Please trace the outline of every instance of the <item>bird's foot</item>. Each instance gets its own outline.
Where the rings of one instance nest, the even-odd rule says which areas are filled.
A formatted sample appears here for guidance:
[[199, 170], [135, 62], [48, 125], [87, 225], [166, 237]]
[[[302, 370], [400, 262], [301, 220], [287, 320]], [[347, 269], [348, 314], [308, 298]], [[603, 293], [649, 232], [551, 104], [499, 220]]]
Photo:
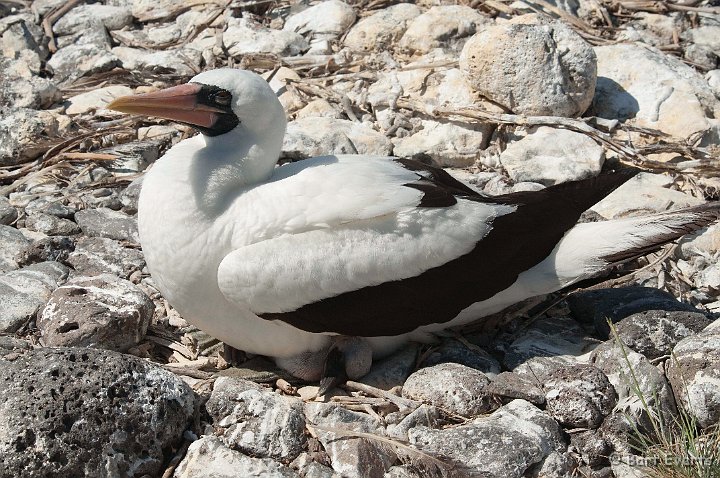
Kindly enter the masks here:
[[348, 379], [356, 380], [368, 373], [372, 364], [372, 350], [368, 342], [361, 338], [355, 337], [337, 336], [332, 338], [332, 342], [329, 347], [315, 352], [307, 352], [292, 357], [276, 359], [276, 364], [298, 378], [308, 381], [320, 381], [320, 388], [317, 395], [324, 395], [328, 391]]
[[372, 350], [367, 341], [358, 337], [351, 337], [339, 336], [333, 340], [332, 344], [328, 350], [324, 362], [324, 366], [317, 395], [320, 396], [324, 395], [333, 388], [348, 380], [356, 380], [368, 373], [372, 364]]

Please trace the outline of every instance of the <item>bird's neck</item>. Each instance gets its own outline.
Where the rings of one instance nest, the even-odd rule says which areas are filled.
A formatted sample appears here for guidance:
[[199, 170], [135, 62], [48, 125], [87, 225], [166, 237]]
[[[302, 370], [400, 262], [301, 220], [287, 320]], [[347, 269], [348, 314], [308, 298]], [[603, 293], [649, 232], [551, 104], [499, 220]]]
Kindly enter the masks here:
[[193, 196], [199, 209], [211, 216], [217, 215], [226, 208], [228, 203], [244, 190], [267, 180], [272, 174], [277, 162], [282, 146], [282, 134], [276, 135], [260, 134], [246, 129], [241, 125], [233, 131], [216, 137], [204, 137], [204, 146], [197, 149], [190, 159], [188, 173]]

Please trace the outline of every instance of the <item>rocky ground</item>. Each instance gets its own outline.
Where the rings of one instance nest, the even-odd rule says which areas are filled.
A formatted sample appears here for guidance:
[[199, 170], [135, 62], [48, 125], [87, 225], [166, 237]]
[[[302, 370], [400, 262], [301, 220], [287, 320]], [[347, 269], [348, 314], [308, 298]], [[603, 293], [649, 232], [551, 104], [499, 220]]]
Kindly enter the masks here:
[[640, 477], [651, 471], [634, 465], [641, 451], [630, 445], [639, 432], [651, 436], [658, 426], [691, 416], [699, 429], [710, 430], [720, 421], [720, 226], [711, 227], [630, 265], [606, 282], [578, 292], [537, 299], [443, 336], [433, 345], [413, 344], [375, 364], [368, 377], [316, 400], [316, 388], [284, 376], [262, 357], [245, 355], [236, 368], [227, 366], [221, 344], [186, 323], [155, 290], [138, 243], [136, 216], [142, 173], [172, 144], [194, 133], [188, 128], [157, 119], [129, 118], [103, 108], [114, 97], [181, 83], [202, 70], [226, 65], [265, 72], [291, 119], [282, 155], [285, 162], [323, 153], [393, 153], [435, 163], [487, 194], [526, 190], [599, 174], [602, 169], [627, 164], [646, 170], [586, 214], [584, 220], [602, 220], [681, 207], [718, 199], [720, 168], [720, 9], [714, 1], [550, 0], [421, 1], [416, 4], [379, 0], [297, 2], [293, 0], [108, 0], [104, 2], [2, 0], [0, 14], [0, 477], [206, 477], [416, 477], [420, 476], [545, 477]]

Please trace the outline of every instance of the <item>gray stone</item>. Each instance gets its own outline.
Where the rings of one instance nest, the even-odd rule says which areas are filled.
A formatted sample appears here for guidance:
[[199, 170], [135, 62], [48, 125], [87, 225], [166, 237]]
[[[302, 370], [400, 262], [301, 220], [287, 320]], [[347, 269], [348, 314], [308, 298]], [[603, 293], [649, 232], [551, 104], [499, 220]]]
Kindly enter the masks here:
[[696, 334], [713, 322], [702, 312], [682, 311], [650, 310], [633, 314], [620, 321], [616, 326], [617, 332], [622, 341], [635, 351], [644, 355], [649, 359], [653, 359], [665, 356], [669, 356], [674, 346], [682, 339]]
[[47, 150], [40, 143], [42, 139], [54, 136], [57, 132], [58, 124], [52, 113], [24, 108], [17, 108], [3, 113], [0, 117], [0, 166], [6, 166], [18, 164], [27, 160], [35, 159], [39, 155]]
[[216, 428], [222, 431], [222, 441], [231, 448], [253, 456], [271, 458], [288, 462], [296, 458], [308, 444], [305, 434], [305, 420], [302, 401], [296, 398], [279, 395], [250, 381], [225, 377], [221, 377], [215, 383], [212, 394], [206, 405], [207, 410], [213, 418]]
[[720, 419], [720, 330], [714, 328], [686, 338], [680, 341], [673, 349], [673, 357], [669, 362], [667, 374], [678, 402], [685, 411], [696, 419], [699, 426], [704, 428], [716, 424]]
[[507, 23], [489, 27], [472, 37], [466, 44], [460, 56], [460, 66], [468, 75], [473, 86], [484, 96], [516, 113], [530, 115], [548, 115], [572, 117], [581, 115], [591, 104], [597, 77], [596, 58], [591, 46], [569, 27], [558, 21], [541, 20], [532, 14], [515, 18]]
[[412, 157], [420, 154], [430, 156], [436, 165], [443, 167], [469, 167], [477, 160], [479, 151], [485, 148], [489, 138], [490, 130], [487, 125], [479, 123], [473, 125], [452, 123], [448, 121], [440, 122], [429, 119], [421, 119], [418, 131], [408, 136], [393, 139], [394, 147], [393, 154], [402, 157]]
[[298, 471], [303, 478], [342, 478], [337, 474], [330, 467], [315, 461], [310, 453], [304, 452], [289, 465], [294, 469]]
[[431, 352], [425, 357], [421, 365], [426, 367], [448, 362], [456, 363], [479, 370], [485, 374], [488, 378], [492, 379], [499, 373], [501, 368], [499, 362], [487, 352], [483, 349], [472, 344], [466, 344], [458, 340], [448, 339], [442, 343], [439, 347], [433, 348]]
[[118, 57], [108, 50], [93, 44], [72, 44], [59, 49], [50, 59], [47, 64], [53, 73], [53, 79], [58, 82], [64, 82], [68, 80], [78, 78], [84, 75], [107, 71], [118, 65], [119, 61]]
[[403, 387], [402, 391], [403, 397], [425, 402], [458, 415], [471, 417], [488, 412], [495, 408], [496, 404], [486, 389], [490, 381], [486, 375], [478, 370], [455, 363], [442, 363], [437, 365], [423, 368], [410, 375]]
[[575, 356], [584, 354], [591, 343], [585, 338], [585, 333], [579, 325], [570, 318], [562, 317], [554, 317], [537, 320], [529, 327], [520, 333], [510, 345], [503, 360], [506, 367], [512, 370], [532, 357]]
[[52, 236], [63, 236], [72, 235], [80, 233], [80, 229], [77, 224], [67, 219], [59, 218], [50, 214], [38, 213], [26, 216], [25, 225], [28, 229]]
[[713, 49], [707, 46], [695, 44], [693, 44], [686, 47], [684, 53], [685, 58], [705, 69], [712, 70], [716, 68], [718, 64], [718, 58]]
[[431, 428], [436, 428], [440, 419], [440, 411], [434, 406], [423, 404], [415, 409], [396, 425], [392, 426], [388, 426], [387, 431], [389, 435], [404, 442], [408, 442], [408, 435], [409, 431], [418, 426], [425, 426]]
[[41, 333], [41, 343], [46, 346], [78, 346], [102, 348], [124, 352], [141, 341], [146, 332], [154, 311], [154, 304], [144, 292], [132, 283], [109, 274], [105, 274], [93, 277], [76, 277], [54, 291], [45, 307], [37, 320], [37, 326]]
[[389, 390], [397, 386], [401, 386], [412, 372], [415, 369], [419, 346], [417, 344], [409, 343], [393, 354], [380, 360], [373, 362], [370, 372], [362, 378], [362, 383], [385, 390]]
[[528, 377], [512, 372], [502, 372], [492, 379], [491, 383], [486, 388], [487, 393], [501, 397], [513, 399], [517, 398], [526, 400], [536, 405], [543, 405], [545, 402], [545, 394], [541, 388], [532, 380]]
[[673, 136], [684, 138], [695, 132], [702, 131], [710, 127], [708, 119], [720, 117], [720, 104], [707, 83], [698, 73], [680, 60], [651, 47], [640, 44], [616, 44], [595, 47], [598, 61], [598, 80], [591, 113], [603, 118], [625, 120], [635, 126], [657, 129]]
[[75, 247], [74, 241], [67, 237], [50, 236], [35, 240], [20, 250], [15, 257], [19, 265], [23, 266], [40, 262], [51, 261], [66, 263], [68, 258]]
[[306, 416], [309, 423], [317, 426], [314, 430], [330, 458], [333, 469], [343, 477], [358, 478], [381, 476], [387, 471], [396, 459], [395, 455], [392, 451], [372, 440], [353, 437], [352, 432], [368, 433], [383, 436], [382, 425], [378, 419], [367, 414], [354, 412], [333, 404], [310, 402], [305, 405]]
[[7, 198], [3, 196], [0, 196], [0, 225], [9, 225], [15, 222], [18, 217], [18, 213], [17, 209], [11, 206]]
[[74, 207], [65, 205], [55, 200], [48, 200], [43, 198], [39, 198], [32, 201], [25, 206], [25, 212], [27, 215], [38, 214], [46, 214], [65, 219], [73, 219], [76, 210]]
[[492, 22], [489, 18], [485, 17], [473, 8], [463, 5], [443, 5], [432, 7], [424, 13], [409, 21], [407, 29], [399, 41], [398, 47], [414, 53], [426, 53], [435, 48], [448, 48], [455, 49], [459, 47], [459, 40], [471, 35], [481, 30]]
[[19, 270], [13, 271], [0, 275], [0, 332], [15, 332], [30, 319], [34, 318], [39, 310], [48, 300], [51, 294], [67, 277], [69, 272], [68, 268], [61, 264], [53, 262], [44, 262], [38, 264], [34, 264]]
[[323, 117], [321, 118], [305, 118], [290, 122], [284, 139], [282, 156], [287, 158], [300, 159], [315, 156], [335, 154], [391, 155], [392, 145], [384, 135], [371, 129], [363, 124], [346, 120]]
[[632, 286], [626, 287], [593, 290], [574, 293], [568, 297], [567, 301], [574, 318], [581, 322], [594, 324], [596, 330], [602, 338], [609, 338], [610, 330], [607, 321], [615, 323], [634, 314], [651, 311], [677, 311], [693, 313], [699, 312], [693, 306], [677, 301], [670, 293], [653, 288]]
[[397, 42], [406, 30], [409, 22], [421, 14], [421, 10], [414, 4], [400, 3], [380, 10], [369, 16], [360, 19], [350, 30], [344, 40], [344, 45], [355, 50], [371, 52], [385, 48]]
[[192, 390], [178, 377], [143, 359], [104, 350], [73, 348], [41, 348], [23, 354], [11, 361], [4, 362], [0, 368], [0, 454], [0, 477], [20, 476], [31, 478], [54, 476], [159, 476], [166, 461], [164, 450], [178, 445], [194, 410], [194, 396]]
[[110, 239], [98, 237], [81, 237], [76, 243], [74, 251], [68, 255], [67, 261], [77, 271], [81, 274], [91, 276], [106, 273], [113, 274], [126, 279], [135, 271], [140, 271], [146, 265], [142, 252], [138, 249], [124, 247], [117, 241]]
[[547, 127], [537, 127], [529, 130], [527, 136], [510, 143], [500, 155], [500, 160], [513, 181], [531, 181], [547, 186], [564, 182], [589, 178], [599, 174], [605, 159], [603, 148], [587, 135], [563, 129]]
[[246, 54], [269, 53], [285, 56], [294, 56], [308, 50], [309, 46], [306, 40], [299, 34], [291, 31], [269, 29], [254, 21], [244, 18], [230, 18], [222, 35], [223, 43], [229, 54], [234, 57], [241, 56]]
[[210, 435], [202, 437], [191, 444], [186, 455], [178, 466], [173, 475], [174, 478], [235, 478], [239, 477], [256, 478], [301, 478], [293, 470], [270, 459], [249, 457], [237, 451], [231, 450], [217, 437]]
[[610, 456], [612, 449], [610, 443], [602, 437], [603, 436], [594, 429], [571, 434], [571, 440], [570, 449], [579, 455], [583, 463], [591, 467], [596, 468], [609, 465], [608, 457]]
[[616, 396], [615, 391], [606, 376], [598, 369], [589, 365], [575, 365], [555, 370], [543, 382], [548, 413], [564, 426], [572, 428], [597, 428], [612, 410], [616, 402]]
[[520, 478], [535, 465], [540, 463], [553, 452], [563, 452], [566, 446], [559, 426], [549, 415], [523, 400], [515, 400], [486, 417], [479, 417], [465, 424], [440, 430], [420, 426], [409, 431], [411, 444], [427, 452], [439, 454], [466, 468], [466, 473], [460, 472], [460, 476], [482, 476], [488, 478]]
[[41, 67], [41, 61], [46, 59], [48, 51], [43, 30], [32, 13], [26, 12], [0, 18], [0, 53], [3, 57], [14, 60], [19, 60], [24, 63], [32, 74], [39, 74]]
[[[112, 85], [96, 89], [70, 97], [65, 103], [66, 109], [66, 114], [71, 115], [83, 114], [96, 111], [96, 110], [105, 108], [105, 106], [118, 97], [133, 94], [133, 90], [125, 85]], [[103, 6], [101, 5], [92, 5], [95, 6]]]
[[120, 199], [122, 206], [122, 211], [129, 215], [133, 215], [137, 214], [138, 208], [138, 202], [144, 176], [141, 176], [134, 180], [124, 189], [120, 195]]
[[202, 52], [191, 48], [182, 48], [178, 49], [170, 48], [158, 51], [140, 49], [120, 46], [111, 49], [112, 54], [116, 56], [124, 69], [131, 70], [143, 70], [153, 72], [162, 72], [173, 73], [183, 76], [194, 76], [200, 67], [202, 60]]
[[51, 80], [37, 76], [37, 72], [33, 72], [22, 59], [10, 60], [0, 57], [0, 68], [4, 73], [0, 78], [0, 106], [8, 106], [14, 108], [35, 108], [48, 107], [63, 96]]
[[710, 71], [706, 74], [705, 78], [716, 97], [716, 98], [720, 99], [720, 69], [717, 69]]
[[[605, 374], [617, 393], [618, 400], [614, 411], [605, 421], [603, 427], [605, 436], [626, 432], [628, 428], [635, 426], [642, 430], [652, 430], [652, 424], [648, 416], [649, 412], [654, 414], [666, 424], [673, 423], [677, 409], [670, 385], [661, 371], [650, 363], [646, 357], [613, 340], [609, 340], [596, 348], [591, 354], [590, 362]], [[646, 411], [643, 402], [649, 407]]]
[[29, 350], [33, 348], [28, 341], [11, 336], [7, 335], [0, 335], [0, 355], [3, 356], [7, 355], [8, 353], [19, 352]]
[[30, 241], [18, 230], [10, 226], [0, 225], [0, 272], [4, 272], [14, 270], [18, 268], [17, 253], [30, 244]]
[[85, 234], [92, 237], [102, 237], [123, 241], [139, 242], [137, 227], [137, 219], [122, 212], [113, 210], [106, 208], [99, 208], [97, 209], [89, 209], [78, 211], [75, 215], [75, 220]]
[[130, 175], [134, 175], [145, 170], [148, 166], [159, 158], [162, 141], [154, 140], [146, 140], [144, 141], [137, 141], [116, 145], [111, 147], [98, 150], [98, 153], [111, 154], [115, 155], [118, 159], [106, 163], [106, 168], [116, 176]]

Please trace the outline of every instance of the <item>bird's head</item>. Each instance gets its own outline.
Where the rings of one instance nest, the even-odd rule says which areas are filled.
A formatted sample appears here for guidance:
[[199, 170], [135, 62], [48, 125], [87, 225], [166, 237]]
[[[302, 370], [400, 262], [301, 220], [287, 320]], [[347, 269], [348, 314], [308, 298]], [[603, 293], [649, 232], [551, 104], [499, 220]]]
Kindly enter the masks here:
[[109, 104], [107, 108], [126, 113], [153, 116], [168, 119], [193, 126], [207, 136], [219, 136], [233, 131], [240, 125], [251, 131], [262, 132], [271, 126], [281, 124], [283, 129], [286, 121], [284, 111], [274, 92], [263, 78], [250, 71], [226, 68], [202, 72], [185, 84], [149, 93], [120, 97]]

